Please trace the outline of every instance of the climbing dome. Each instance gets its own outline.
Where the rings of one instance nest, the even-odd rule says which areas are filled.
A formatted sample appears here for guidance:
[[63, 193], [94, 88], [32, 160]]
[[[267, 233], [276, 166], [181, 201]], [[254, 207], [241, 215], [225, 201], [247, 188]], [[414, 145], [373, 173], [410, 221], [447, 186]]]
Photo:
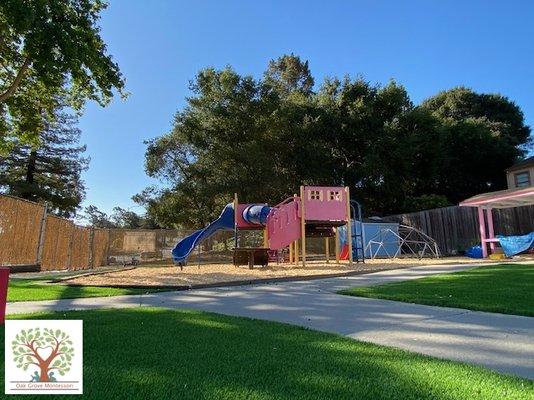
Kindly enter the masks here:
[[379, 257], [383, 258], [414, 257], [419, 259], [426, 258], [439, 258], [441, 254], [438, 244], [434, 239], [420, 230], [410, 226], [400, 224], [397, 231], [387, 227], [380, 228], [378, 232], [372, 237], [366, 240], [365, 254], [372, 259]]

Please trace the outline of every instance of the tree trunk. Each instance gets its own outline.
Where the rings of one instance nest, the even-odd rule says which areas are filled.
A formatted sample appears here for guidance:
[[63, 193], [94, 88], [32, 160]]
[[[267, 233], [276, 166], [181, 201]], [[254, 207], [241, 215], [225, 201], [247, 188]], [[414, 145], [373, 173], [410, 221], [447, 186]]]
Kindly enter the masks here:
[[0, 102], [4, 102], [15, 93], [22, 81], [26, 72], [31, 64], [30, 59], [26, 57], [15, 78], [11, 85], [7, 89], [6, 91], [0, 94]]
[[40, 364], [40, 381], [43, 382], [49, 382], [49, 378], [48, 374], [49, 368], [49, 364]]
[[36, 167], [36, 159], [37, 155], [36, 150], [32, 150], [30, 153], [26, 172], [26, 181], [29, 185], [34, 183], [34, 178]]

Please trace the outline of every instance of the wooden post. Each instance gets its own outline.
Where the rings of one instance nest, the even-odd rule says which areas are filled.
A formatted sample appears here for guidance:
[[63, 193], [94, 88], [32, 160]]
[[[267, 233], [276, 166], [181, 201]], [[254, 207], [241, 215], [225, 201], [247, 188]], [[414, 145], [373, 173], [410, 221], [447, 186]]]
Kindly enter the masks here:
[[347, 237], [349, 256], [348, 254], [349, 260], [349, 265], [352, 266], [353, 260], [352, 238], [351, 217], [351, 215], [350, 210], [351, 212], [350, 203], [350, 193], [349, 186], [345, 188], [346, 195], [347, 217]]
[[[293, 261], [296, 267], [297, 265], [298, 267], [299, 257], [299, 252], [298, 243], [298, 239], [293, 242]], [[294, 193], [293, 198], [294, 196], [294, 201], [298, 201], [298, 197], [296, 193]]]
[[263, 232], [263, 245], [265, 248], [269, 248], [269, 244], [268, 231], [266, 227]]
[[201, 247], [200, 242], [197, 246], [198, 250], [198, 255], [197, 260], [198, 266], [198, 270], [200, 270], [201, 260]]
[[67, 260], [67, 269], [70, 270], [75, 270], [76, 268], [72, 269], [72, 262], [73, 242], [75, 228], [76, 230], [74, 223], [69, 224], [71, 228], [71, 232], [69, 236], [68, 255]]
[[234, 199], [233, 203], [234, 207], [234, 248], [238, 248], [238, 232], [237, 223], [238, 203], [238, 197], [237, 193], [234, 193]]
[[339, 231], [337, 226], [335, 229], [335, 247], [336, 263], [339, 264], [340, 258], [339, 238]]
[[44, 245], [47, 214], [47, 204], [45, 203], [41, 220], [39, 236], [38, 243], [36, 258], [36, 262], [39, 266], [40, 270], [42, 270], [42, 257]]
[[329, 237], [326, 237], [325, 240], [325, 245], [326, 259], [326, 263], [329, 263], [329, 250], [330, 252], [329, 245]]
[[91, 227], [89, 233], [89, 253], [88, 268], [93, 270], [94, 266], [94, 243], [95, 231], [94, 227]]
[[109, 259], [111, 240], [111, 229], [107, 229], [107, 238], [105, 256], [105, 265], [108, 266], [109, 264]]
[[301, 208], [301, 242], [302, 262], [302, 266], [305, 267], [306, 265], [306, 242], [305, 225], [306, 227], [305, 220], [305, 190], [304, 186], [300, 186]]
[[289, 263], [290, 265], [293, 261], [293, 243], [290, 243], [289, 246]]

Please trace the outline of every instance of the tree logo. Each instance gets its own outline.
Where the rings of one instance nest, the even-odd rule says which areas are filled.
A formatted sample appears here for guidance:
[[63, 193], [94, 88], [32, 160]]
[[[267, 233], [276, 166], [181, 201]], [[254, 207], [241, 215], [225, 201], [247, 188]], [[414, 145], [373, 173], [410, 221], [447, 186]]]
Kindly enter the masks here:
[[15, 339], [12, 343], [12, 348], [15, 362], [17, 367], [27, 371], [31, 365], [38, 368], [32, 376], [32, 381], [39, 382], [45, 382], [56, 381], [55, 370], [62, 376], [69, 371], [74, 353], [73, 343], [68, 334], [58, 329], [54, 331], [46, 328], [42, 330], [38, 327], [34, 329], [32, 327], [27, 331], [23, 329], [17, 334]]
[[52, 394], [71, 393], [81, 393], [82, 385], [81, 367], [82, 353], [82, 321], [49, 321], [21, 320], [17, 321], [9, 320], [6, 324], [6, 394], [33, 393], [37, 391], [45, 391]]

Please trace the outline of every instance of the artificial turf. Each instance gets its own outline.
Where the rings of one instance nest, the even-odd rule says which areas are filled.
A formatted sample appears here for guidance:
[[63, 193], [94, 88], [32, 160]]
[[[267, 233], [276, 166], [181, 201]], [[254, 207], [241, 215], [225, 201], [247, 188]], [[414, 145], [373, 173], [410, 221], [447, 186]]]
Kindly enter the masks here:
[[453, 307], [482, 311], [530, 316], [534, 316], [534, 264], [501, 264], [484, 266], [454, 273], [436, 275], [415, 280], [365, 287], [359, 287], [343, 290], [338, 293], [342, 294], [363, 297], [377, 298], [430, 305]]
[[[92, 399], [248, 399], [373, 399], [420, 399], [450, 400], [461, 399], [532, 399], [534, 395], [534, 382], [523, 379], [501, 375], [482, 368], [428, 357], [283, 324], [191, 311], [137, 308], [131, 309], [38, 314], [16, 318], [61, 319], [84, 319], [84, 397]], [[0, 369], [0, 380], [5, 376]]]
[[69, 286], [61, 284], [46, 283], [42, 280], [16, 279], [10, 279], [8, 289], [8, 302], [29, 301], [67, 299], [86, 297], [98, 297], [139, 294], [157, 291], [157, 289], [148, 289], [114, 288], [102, 287], [80, 286]]

